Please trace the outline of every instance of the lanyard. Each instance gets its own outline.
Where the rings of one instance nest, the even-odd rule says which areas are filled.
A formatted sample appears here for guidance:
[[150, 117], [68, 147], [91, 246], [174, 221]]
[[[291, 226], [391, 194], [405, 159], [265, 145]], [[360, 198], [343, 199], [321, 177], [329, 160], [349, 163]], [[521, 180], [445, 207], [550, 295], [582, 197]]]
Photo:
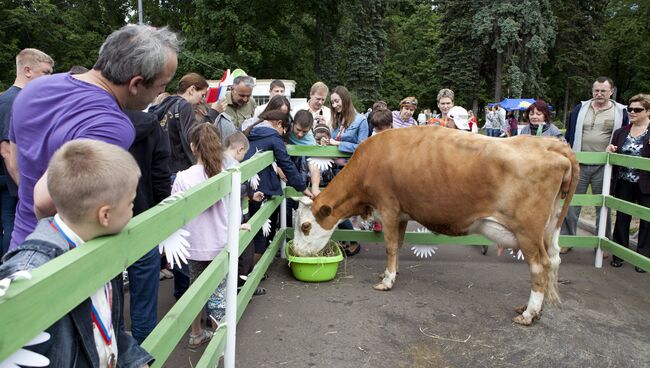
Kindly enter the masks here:
[[[98, 329], [103, 339], [107, 346], [110, 346], [112, 342], [112, 334], [111, 332], [113, 329], [111, 318], [109, 316], [109, 323], [107, 328], [100, 317], [98, 312], [91, 299], [92, 318], [93, 322]], [[50, 224], [54, 230], [64, 237], [68, 244], [70, 249], [76, 248], [76, 244], [63, 232], [57, 223], [51, 219]], [[108, 283], [104, 284], [104, 292], [107, 300], [109, 304], [109, 309], [112, 314], [112, 287], [109, 281]]]

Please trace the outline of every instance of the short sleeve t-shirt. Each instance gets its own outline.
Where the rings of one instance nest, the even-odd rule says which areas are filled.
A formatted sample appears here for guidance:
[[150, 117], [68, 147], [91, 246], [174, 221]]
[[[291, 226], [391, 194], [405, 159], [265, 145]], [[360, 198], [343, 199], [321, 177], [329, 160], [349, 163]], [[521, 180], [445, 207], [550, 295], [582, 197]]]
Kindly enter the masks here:
[[[21, 88], [13, 86], [0, 95], [0, 141], [9, 141], [9, 131], [12, 107], [14, 101], [18, 94], [21, 90]], [[6, 171], [4, 161], [0, 159], [0, 175], [5, 175]]]
[[14, 102], [12, 112], [12, 122], [9, 133], [9, 139], [17, 145], [20, 183], [19, 190], [19, 199], [10, 249], [15, 249], [35, 227], [37, 222], [33, 209], [34, 203], [33, 194], [34, 186], [45, 172], [50, 159], [56, 150], [69, 141], [76, 139], [92, 139], [102, 141], [128, 149], [135, 139], [135, 131], [133, 125], [121, 109], [114, 97], [106, 91], [94, 85], [79, 80], [66, 73], [39, 78], [29, 83], [17, 97]]

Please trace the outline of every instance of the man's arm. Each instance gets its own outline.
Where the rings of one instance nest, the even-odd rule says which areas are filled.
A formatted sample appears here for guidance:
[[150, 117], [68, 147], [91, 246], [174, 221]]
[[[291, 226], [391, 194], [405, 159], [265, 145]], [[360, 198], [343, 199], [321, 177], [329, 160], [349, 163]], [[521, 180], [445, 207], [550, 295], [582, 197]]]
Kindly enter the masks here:
[[17, 148], [15, 143], [3, 140], [0, 144], [0, 154], [4, 161], [7, 171], [11, 177], [14, 182], [18, 185], [19, 181], [18, 169], [17, 160]]
[[42, 218], [51, 216], [55, 215], [57, 211], [53, 201], [49, 193], [47, 186], [47, 170], [40, 179], [39, 179], [34, 187], [34, 211], [36, 218], [40, 220]]

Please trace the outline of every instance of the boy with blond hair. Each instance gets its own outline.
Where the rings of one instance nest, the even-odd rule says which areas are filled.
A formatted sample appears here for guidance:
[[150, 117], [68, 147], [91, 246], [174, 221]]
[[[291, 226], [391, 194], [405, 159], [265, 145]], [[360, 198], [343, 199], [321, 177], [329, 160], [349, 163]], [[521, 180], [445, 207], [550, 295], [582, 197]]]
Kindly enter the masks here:
[[[36, 228], [20, 245], [5, 256], [5, 262], [0, 268], [0, 280], [22, 270], [31, 270], [44, 264], [54, 258], [95, 238], [120, 232], [132, 217], [132, 208], [140, 173], [139, 167], [128, 152], [117, 146], [98, 141], [82, 139], [70, 141], [55, 152], [47, 169], [47, 188], [57, 209], [56, 216], [41, 219]], [[104, 284], [101, 288], [46, 330], [51, 336], [49, 340], [26, 348], [48, 358], [51, 367], [68, 367], [79, 366], [136, 368], [145, 367], [153, 360], [152, 356], [139, 346], [133, 338], [125, 333], [122, 310], [123, 298], [120, 281], [114, 279]]]

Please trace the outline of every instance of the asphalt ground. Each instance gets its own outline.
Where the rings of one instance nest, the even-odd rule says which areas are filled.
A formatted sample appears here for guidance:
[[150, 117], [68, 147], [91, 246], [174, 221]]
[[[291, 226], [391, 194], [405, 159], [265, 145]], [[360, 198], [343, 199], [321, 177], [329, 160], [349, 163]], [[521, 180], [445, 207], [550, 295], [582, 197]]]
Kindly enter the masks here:
[[[363, 244], [363, 252], [341, 263], [336, 279], [325, 283], [304, 283], [294, 279], [284, 259], [275, 259], [268, 271], [270, 278], [260, 284], [268, 290], [266, 295], [253, 297], [238, 326], [237, 337], [237, 367], [564, 367], [650, 367], [650, 274], [638, 274], [629, 263], [618, 269], [610, 267], [606, 259], [601, 269], [594, 268], [594, 252], [590, 249], [575, 249], [562, 257], [559, 275], [562, 283], [559, 287], [562, 304], [558, 307], [545, 304], [542, 318], [529, 328], [513, 324], [514, 308], [527, 302], [530, 291], [530, 279], [527, 264], [508, 255], [497, 257], [493, 246], [484, 257], [478, 247], [441, 244], [433, 257], [425, 259], [416, 258], [406, 244], [400, 253], [400, 271], [394, 288], [386, 293], [371, 289], [385, 267], [386, 259], [383, 244]], [[183, 339], [167, 362], [165, 367], [192, 367], [199, 359], [202, 352], [189, 350]], [[160, 299], [160, 316], [172, 306], [171, 279], [161, 282]]]

